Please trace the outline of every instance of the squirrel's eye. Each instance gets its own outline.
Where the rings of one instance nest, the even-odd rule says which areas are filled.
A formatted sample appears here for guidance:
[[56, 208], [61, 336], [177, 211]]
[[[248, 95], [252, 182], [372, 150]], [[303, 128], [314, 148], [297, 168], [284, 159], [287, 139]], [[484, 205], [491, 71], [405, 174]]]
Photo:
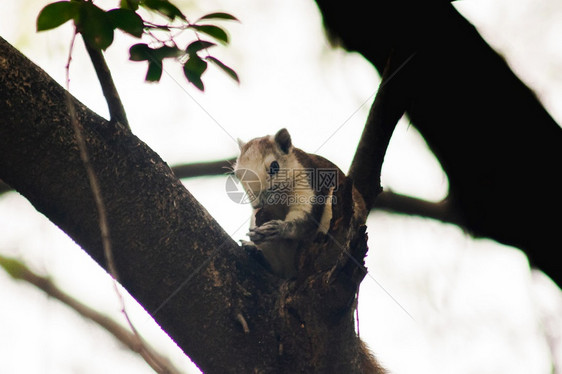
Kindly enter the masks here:
[[277, 161], [273, 161], [270, 165], [268, 174], [269, 173], [271, 175], [277, 174], [279, 170], [280, 167], [278, 162]]

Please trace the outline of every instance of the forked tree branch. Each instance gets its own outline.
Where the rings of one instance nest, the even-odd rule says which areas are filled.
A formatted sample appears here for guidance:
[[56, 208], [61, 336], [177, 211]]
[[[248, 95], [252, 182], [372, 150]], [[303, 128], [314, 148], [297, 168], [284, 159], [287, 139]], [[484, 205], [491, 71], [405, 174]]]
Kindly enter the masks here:
[[[205, 373], [309, 372], [320, 365], [327, 372], [360, 373], [361, 344], [355, 333], [352, 313], [355, 285], [340, 265], [329, 273], [315, 273], [301, 284], [276, 278], [245, 253], [184, 187], [161, 158], [130, 132], [101, 118], [73, 99], [76, 116], [82, 127], [92, 166], [100, 182], [112, 235], [113, 255], [121, 283]], [[77, 242], [100, 266], [107, 267], [98, 230], [98, 216], [76, 142], [66, 103], [66, 92], [40, 69], [0, 38], [0, 145], [0, 176]], [[331, 253], [349, 261], [342, 251], [350, 247], [343, 223], [337, 232], [337, 222], [333, 236], [340, 240], [314, 243], [319, 249], [328, 244], [334, 251], [320, 251], [328, 260]], [[322, 270], [331, 270], [333, 261], [325, 261]], [[246, 225], [247, 217], [240, 217], [240, 226]]]

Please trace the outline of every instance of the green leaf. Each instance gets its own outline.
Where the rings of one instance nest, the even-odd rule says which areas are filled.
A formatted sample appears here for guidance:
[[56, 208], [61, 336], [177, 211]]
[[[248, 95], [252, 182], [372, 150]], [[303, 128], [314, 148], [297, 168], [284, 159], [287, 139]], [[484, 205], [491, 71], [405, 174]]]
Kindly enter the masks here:
[[238, 75], [234, 70], [223, 63], [219, 60], [214, 57], [210, 56], [209, 56], [205, 59], [212, 62], [216, 65], [234, 80], [238, 83], [240, 83], [240, 81]]
[[61, 1], [46, 5], [40, 12], [37, 19], [37, 31], [43, 31], [56, 28], [77, 16], [78, 13], [79, 3], [67, 1]]
[[186, 69], [195, 74], [199, 75], [199, 76], [203, 74], [207, 68], [207, 63], [196, 55], [193, 55], [188, 59], [184, 65], [184, 69]]
[[135, 11], [138, 9], [139, 5], [139, 0], [121, 0], [120, 3], [120, 8], [127, 9], [129, 9]]
[[229, 41], [228, 34], [221, 28], [217, 26], [213, 25], [191, 25], [191, 27], [198, 31], [206, 34], [216, 39], [220, 42], [226, 45]]
[[215, 12], [217, 13], [212, 13], [205, 15], [198, 19], [195, 23], [196, 23], [201, 20], [214, 19], [229, 20], [236, 21], [240, 21], [235, 17], [230, 14], [221, 12]]
[[150, 56], [150, 52], [151, 50], [146, 43], [140, 43], [134, 45], [130, 47], [129, 51], [130, 57], [128, 58], [132, 61], [140, 61], [149, 60]]
[[147, 44], [143, 43], [132, 45], [129, 50], [130, 55], [129, 59], [132, 61], [142, 61], [146, 60], [153, 61], [161, 61], [165, 58], [172, 58], [179, 57], [185, 53], [176, 47], [168, 46], [164, 46], [154, 49], [150, 48]]
[[200, 90], [203, 91], [204, 91], [204, 84], [200, 76], [196, 76], [190, 73], [184, 68], [184, 73], [189, 82], [191, 83]]
[[151, 60], [153, 61], [149, 61], [149, 64], [145, 80], [149, 82], [157, 82], [161, 79], [162, 73], [162, 61], [155, 61]]
[[204, 85], [201, 79], [202, 74], [204, 73], [207, 68], [207, 63], [200, 58], [196, 55], [192, 55], [187, 61], [184, 65], [183, 70], [184, 70], [184, 74], [189, 82], [195, 86], [202, 91], [204, 91]]
[[103, 50], [110, 46], [113, 41], [114, 32], [114, 27], [111, 19], [108, 13], [89, 2], [80, 3], [80, 10], [78, 18], [75, 21], [77, 29], [82, 35], [87, 43], [88, 43], [93, 47]]
[[154, 49], [150, 48], [147, 44], [140, 43], [132, 46], [129, 50], [130, 56], [130, 60], [135, 61], [142, 61], [147, 60], [149, 64], [145, 80], [151, 82], [157, 82], [161, 79], [163, 68], [163, 59], [166, 58], [177, 57], [185, 53], [176, 47], [168, 46], [164, 46]]
[[178, 57], [184, 54], [184, 52], [180, 50], [176, 47], [167, 46], [163, 46], [156, 49], [151, 49], [150, 54], [151, 59], [160, 60], [160, 61], [164, 59], [165, 58], [173, 58]]
[[186, 52], [191, 55], [191, 54], [195, 54], [201, 50], [216, 46], [216, 44], [214, 43], [202, 40], [198, 40], [193, 42], [186, 48]]
[[107, 14], [112, 23], [114, 28], [117, 28], [134, 36], [138, 38], [142, 37], [143, 31], [144, 23], [141, 17], [137, 13], [132, 10], [126, 9], [113, 9], [109, 11], [108, 10]]
[[173, 4], [166, 0], [141, 0], [140, 4], [146, 8], [157, 12], [167, 17], [171, 20], [173, 20], [177, 17], [183, 20], [187, 20], [184, 14]]

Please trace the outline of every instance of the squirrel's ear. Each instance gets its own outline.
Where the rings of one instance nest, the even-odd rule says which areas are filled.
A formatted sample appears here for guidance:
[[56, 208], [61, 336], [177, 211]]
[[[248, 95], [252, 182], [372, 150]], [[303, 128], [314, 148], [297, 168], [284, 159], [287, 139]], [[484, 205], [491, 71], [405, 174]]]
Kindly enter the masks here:
[[238, 146], [240, 151], [242, 151], [242, 149], [246, 143], [247, 142], [245, 142], [239, 138], [237, 138], [237, 140]]
[[283, 128], [276, 133], [274, 137], [275, 142], [284, 153], [289, 153], [290, 150], [292, 145], [290, 135], [287, 129]]

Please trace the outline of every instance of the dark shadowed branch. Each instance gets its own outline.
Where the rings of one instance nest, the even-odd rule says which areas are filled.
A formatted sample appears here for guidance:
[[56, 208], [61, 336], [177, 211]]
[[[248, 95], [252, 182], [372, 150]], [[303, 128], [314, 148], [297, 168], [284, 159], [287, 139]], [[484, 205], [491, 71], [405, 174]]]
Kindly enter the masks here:
[[451, 223], [463, 227], [463, 223], [454, 208], [447, 198], [438, 202], [433, 202], [384, 190], [379, 194], [374, 204], [373, 210], [381, 210], [408, 215], [412, 215], [434, 219], [446, 223]]
[[382, 190], [380, 182], [380, 176], [385, 154], [392, 134], [397, 123], [404, 113], [409, 102], [409, 82], [415, 63], [415, 52], [406, 54], [394, 49], [388, 60], [382, 76], [381, 82], [373, 103], [358, 146], [348, 174], [365, 200], [367, 211], [372, 208], [376, 198]]
[[562, 281], [562, 263], [556, 260], [559, 251], [553, 250], [552, 243], [559, 242], [558, 220], [552, 219], [552, 212], [562, 207], [562, 179], [558, 176], [562, 161], [562, 130], [543, 107], [535, 95], [512, 71], [504, 59], [489, 46], [474, 27], [450, 3], [442, 1], [418, 2], [400, 2], [386, 1], [368, 2], [357, 0], [342, 2], [330, 0], [316, 0], [329, 35], [347, 49], [359, 52], [383, 74], [392, 49], [416, 51], [415, 61], [417, 73], [410, 76], [410, 103], [406, 111], [410, 121], [422, 135], [447, 175], [450, 187], [448, 199], [467, 231], [477, 236], [483, 236], [523, 249], [533, 265], [544, 271], [560, 285]]

